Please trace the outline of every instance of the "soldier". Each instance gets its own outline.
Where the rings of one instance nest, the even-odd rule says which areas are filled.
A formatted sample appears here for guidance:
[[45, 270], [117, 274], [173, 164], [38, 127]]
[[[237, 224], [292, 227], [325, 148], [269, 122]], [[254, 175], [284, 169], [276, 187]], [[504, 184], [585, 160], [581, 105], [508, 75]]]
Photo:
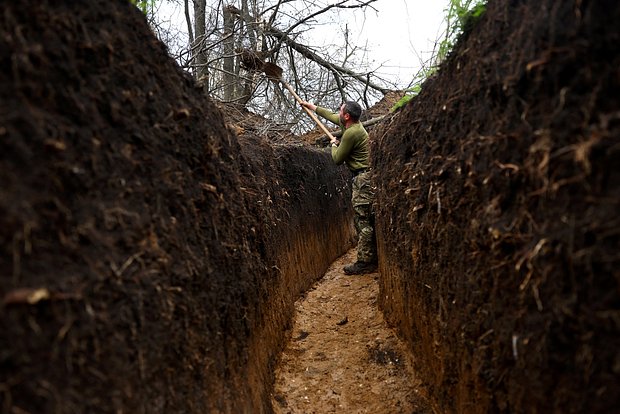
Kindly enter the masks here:
[[349, 275], [371, 273], [377, 271], [377, 253], [374, 226], [374, 215], [372, 211], [372, 205], [374, 198], [374, 190], [371, 184], [369, 168], [370, 164], [369, 135], [360, 121], [362, 110], [359, 104], [352, 101], [348, 101], [342, 104], [338, 114], [308, 102], [302, 101], [301, 105], [315, 112], [320, 116], [340, 126], [344, 130], [339, 144], [335, 139], [330, 142], [333, 161], [338, 165], [345, 163], [353, 175], [352, 205], [354, 210], [355, 226], [358, 234], [357, 261], [344, 267], [344, 272]]

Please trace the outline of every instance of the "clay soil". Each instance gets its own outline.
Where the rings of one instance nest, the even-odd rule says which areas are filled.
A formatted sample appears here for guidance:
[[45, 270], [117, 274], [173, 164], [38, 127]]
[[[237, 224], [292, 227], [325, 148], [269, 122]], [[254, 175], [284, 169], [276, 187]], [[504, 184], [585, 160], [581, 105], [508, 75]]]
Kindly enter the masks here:
[[412, 361], [404, 346], [394, 332], [386, 323], [377, 305], [379, 273], [357, 276], [347, 276], [341, 271], [344, 265], [353, 261], [357, 252], [353, 249], [332, 264], [322, 280], [318, 282], [295, 305], [296, 315], [290, 338], [276, 371], [276, 380], [273, 401], [274, 410], [277, 414], [310, 413], [430, 413], [420, 382], [412, 369]]

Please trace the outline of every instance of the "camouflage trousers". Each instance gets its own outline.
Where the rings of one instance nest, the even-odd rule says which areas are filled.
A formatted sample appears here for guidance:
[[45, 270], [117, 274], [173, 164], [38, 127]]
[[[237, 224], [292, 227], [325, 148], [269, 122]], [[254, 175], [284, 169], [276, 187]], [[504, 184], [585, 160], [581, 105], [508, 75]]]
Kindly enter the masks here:
[[357, 262], [377, 263], [377, 255], [376, 240], [374, 224], [375, 219], [373, 209], [375, 190], [371, 182], [370, 172], [366, 171], [357, 175], [353, 178], [352, 195], [352, 204], [354, 211], [354, 222], [358, 237], [357, 256]]

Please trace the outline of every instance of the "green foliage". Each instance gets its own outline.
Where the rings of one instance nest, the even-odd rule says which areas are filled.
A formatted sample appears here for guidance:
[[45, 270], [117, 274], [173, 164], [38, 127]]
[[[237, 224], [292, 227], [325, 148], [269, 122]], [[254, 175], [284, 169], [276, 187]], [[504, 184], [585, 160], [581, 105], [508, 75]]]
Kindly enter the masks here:
[[397, 102], [393, 106], [390, 110], [390, 112], [394, 112], [399, 110], [411, 101], [415, 97], [421, 92], [423, 82], [437, 70], [434, 67], [429, 69], [422, 69], [415, 77], [411, 85], [405, 92], [404, 96]]
[[156, 0], [130, 0], [130, 2], [140, 9], [145, 15], [148, 13], [149, 9], [152, 10]]
[[412, 99], [420, 93], [421, 89], [421, 85], [417, 84], [406, 90], [404, 96], [398, 101], [394, 104], [390, 110], [390, 112], [394, 112], [399, 110], [407, 104]]
[[457, 41], [462, 34], [469, 31], [486, 11], [486, 0], [450, 0], [450, 5], [446, 11], [446, 19], [447, 27], [445, 39], [439, 43], [437, 53], [434, 57], [430, 68], [423, 68], [414, 78], [410, 87], [405, 92], [404, 96], [392, 107], [390, 111], [394, 112], [402, 108], [416, 96], [420, 93], [423, 84], [426, 79], [436, 72], [438, 66], [448, 55], [452, 50]]
[[468, 32], [486, 11], [486, 0], [450, 0], [450, 5], [446, 12], [447, 29], [445, 38], [439, 45], [437, 59], [439, 63], [445, 59], [456, 43], [458, 39], [463, 33]]

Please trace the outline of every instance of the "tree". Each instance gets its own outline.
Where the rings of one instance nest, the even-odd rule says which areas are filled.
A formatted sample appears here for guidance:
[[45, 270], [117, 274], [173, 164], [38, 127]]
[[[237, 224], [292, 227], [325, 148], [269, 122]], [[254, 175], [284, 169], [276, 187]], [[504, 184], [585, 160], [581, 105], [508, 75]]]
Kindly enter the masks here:
[[261, 62], [270, 61], [284, 69], [283, 76], [303, 98], [328, 107], [336, 107], [344, 100], [356, 100], [368, 106], [388, 91], [397, 88], [389, 81], [378, 77], [374, 72], [381, 67], [373, 67], [363, 63], [367, 53], [364, 48], [351, 44], [347, 26], [343, 27], [339, 43], [327, 48], [313, 47], [310, 34], [328, 20], [339, 20], [344, 13], [357, 13], [362, 15], [369, 10], [375, 10], [373, 4], [378, 0], [339, 0], [334, 4], [322, 5], [320, 1], [298, 0], [231, 0], [227, 3], [221, 0], [193, 0], [193, 11], [188, 0], [184, 0], [190, 46], [177, 52], [177, 60], [202, 84], [209, 95], [218, 100], [248, 108], [281, 124], [294, 124], [299, 131], [313, 126], [290, 95], [276, 82], [269, 82], [261, 70]]
[[[192, 58], [191, 63], [194, 75], [197, 81], [209, 90], [209, 76], [208, 59], [209, 55], [208, 40], [206, 20], [206, 0], [193, 0], [194, 6], [194, 37], [191, 33], [191, 23], [188, 19], [188, 30], [190, 30], [190, 38], [191, 52], [190, 54]], [[186, 15], [189, 20], [188, 0], [185, 0]]]

